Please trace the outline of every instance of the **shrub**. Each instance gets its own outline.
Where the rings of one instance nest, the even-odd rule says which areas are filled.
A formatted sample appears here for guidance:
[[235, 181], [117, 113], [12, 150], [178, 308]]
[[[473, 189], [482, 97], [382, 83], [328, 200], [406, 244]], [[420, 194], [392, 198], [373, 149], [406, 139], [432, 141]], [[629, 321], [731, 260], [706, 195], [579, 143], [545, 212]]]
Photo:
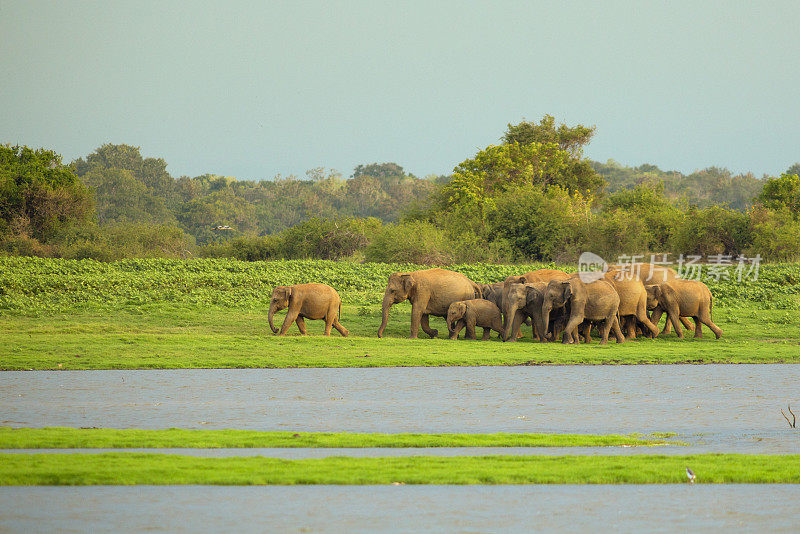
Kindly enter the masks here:
[[788, 209], [774, 210], [759, 206], [750, 210], [749, 215], [753, 238], [752, 246], [749, 251], [749, 255], [761, 254], [764, 259], [771, 261], [779, 261], [796, 260], [800, 255], [800, 222], [794, 220], [792, 213]]
[[722, 254], [736, 256], [740, 254], [752, 244], [749, 218], [747, 214], [717, 205], [702, 209], [690, 208], [686, 213], [681, 224], [677, 227], [672, 246], [672, 253], [707, 255]]
[[313, 218], [287, 229], [282, 234], [282, 257], [289, 259], [303, 259], [307, 258], [334, 259], [350, 256], [355, 252], [364, 248], [369, 244], [371, 236], [375, 235], [381, 228], [381, 222], [375, 218], [361, 219], [353, 218], [325, 219]]
[[373, 239], [365, 250], [365, 260], [372, 262], [399, 263], [413, 263], [427, 265], [442, 265], [451, 263], [453, 259], [452, 249], [443, 230], [429, 223], [417, 221], [386, 225]]

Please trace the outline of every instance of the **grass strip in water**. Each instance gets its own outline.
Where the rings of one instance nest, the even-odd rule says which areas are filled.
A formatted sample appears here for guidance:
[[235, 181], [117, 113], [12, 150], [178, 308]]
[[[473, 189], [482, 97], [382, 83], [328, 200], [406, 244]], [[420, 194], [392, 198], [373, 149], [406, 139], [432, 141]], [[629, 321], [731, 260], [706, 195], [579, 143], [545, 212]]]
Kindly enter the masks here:
[[73, 448], [253, 448], [260, 447], [295, 448], [303, 447], [322, 448], [364, 448], [375, 447], [386, 448], [409, 447], [590, 447], [613, 446], [651, 446], [682, 443], [657, 438], [672, 436], [664, 433], [649, 438], [638, 435], [604, 435], [513, 433], [471, 434], [459, 433], [443, 434], [401, 433], [394, 434], [374, 433], [334, 433], [236, 430], [196, 430], [176, 429], [156, 430], [134, 429], [87, 429], [51, 427], [37, 429], [0, 427], [0, 449]]
[[171, 485], [194, 484], [225, 485], [271, 485], [330, 484], [345, 485], [420, 484], [628, 484], [687, 483], [686, 467], [695, 471], [697, 483], [800, 483], [800, 455], [760, 455], [710, 454], [679, 456], [559, 456], [405, 457], [354, 458], [338, 457], [319, 459], [288, 460], [259, 457], [206, 458], [172, 455], [132, 453], [68, 454], [8, 454], [0, 454], [0, 485]]

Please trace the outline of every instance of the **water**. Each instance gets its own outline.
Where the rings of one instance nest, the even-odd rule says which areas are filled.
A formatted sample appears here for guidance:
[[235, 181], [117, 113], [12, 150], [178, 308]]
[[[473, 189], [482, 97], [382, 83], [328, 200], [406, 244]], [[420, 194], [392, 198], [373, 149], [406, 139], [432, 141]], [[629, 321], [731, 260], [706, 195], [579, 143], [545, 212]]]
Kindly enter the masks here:
[[797, 505], [799, 485], [677, 485], [579, 486], [570, 485], [490, 486], [350, 486], [269, 487], [153, 486], [42, 487], [0, 488], [0, 531], [23, 532], [138, 532], [142, 531], [197, 532], [494, 532], [523, 531], [718, 532], [730, 530], [760, 532], [796, 532], [800, 523], [800, 510]]
[[[800, 432], [789, 428], [779, 411], [789, 403], [800, 405], [798, 365], [615, 366], [249, 370], [217, 370], [0, 372], [0, 424], [13, 427], [72, 426], [76, 427], [225, 429], [376, 432], [512, 432], [613, 433], [676, 431], [691, 447], [621, 448], [266, 449], [164, 450], [171, 453], [216, 456], [250, 454], [288, 458], [333, 456], [509, 454], [686, 454], [701, 452], [800, 453]], [[419, 532], [423, 531], [476, 532], [548, 530], [693, 531], [747, 530], [796, 531], [800, 522], [799, 485], [683, 485], [629, 486], [366, 486], [246, 487], [175, 486], [25, 487], [0, 488], [0, 531], [24, 532], [79, 531], [132, 531]]]
[[800, 453], [800, 432], [790, 429], [779, 410], [792, 402], [800, 409], [800, 365], [670, 365], [666, 366], [610, 366], [292, 369], [5, 372], [0, 374], [0, 425], [20, 427], [67, 426], [71, 427], [238, 429], [310, 431], [389, 432], [539, 432], [582, 433], [679, 432], [695, 446], [722, 452]]

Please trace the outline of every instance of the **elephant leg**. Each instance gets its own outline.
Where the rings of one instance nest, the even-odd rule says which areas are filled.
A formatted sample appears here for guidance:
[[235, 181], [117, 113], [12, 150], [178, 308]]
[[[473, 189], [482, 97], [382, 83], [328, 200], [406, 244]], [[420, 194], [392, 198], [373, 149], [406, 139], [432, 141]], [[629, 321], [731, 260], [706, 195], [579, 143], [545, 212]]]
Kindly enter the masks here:
[[429, 335], [430, 338], [435, 338], [438, 334], [438, 329], [432, 329], [429, 325], [429, 314], [422, 314], [421, 319], [421, 326], [424, 332]]
[[[582, 335], [585, 343], [589, 345], [592, 341], [591, 334], [591, 323], [587, 322], [582, 325]], [[580, 343], [580, 338], [576, 341]]]
[[636, 339], [636, 317], [632, 316], [627, 316], [623, 318], [623, 324], [625, 328], [626, 334], [626, 338], [632, 339]]
[[514, 327], [514, 331], [512, 333], [512, 338], [516, 340], [523, 337], [521, 330], [522, 325], [527, 318], [523, 313], [517, 311], [515, 315], [514, 321], [513, 323]]
[[694, 326], [688, 317], [680, 317], [680, 320], [684, 327], [690, 330], [694, 327]]
[[611, 328], [616, 338], [617, 343], [624, 343], [626, 340], [625, 336], [624, 336], [617, 318], [615, 314], [612, 321]]
[[307, 333], [305, 324], [304, 319], [303, 317], [298, 315], [296, 322], [298, 329], [302, 335], [306, 335]]
[[617, 320], [616, 314], [611, 317], [607, 317], [603, 322], [601, 333], [602, 337], [600, 343], [602, 345], [608, 344], [609, 334], [613, 326], [613, 322]]
[[490, 339], [490, 337], [492, 329], [489, 327], [483, 327], [483, 333], [482, 340], [485, 341]]
[[465, 325], [465, 323], [463, 319], [459, 319], [459, 320], [455, 322], [454, 327], [450, 334], [449, 338], [453, 340], [457, 339], [459, 334]]
[[[646, 309], [643, 304], [637, 311], [637, 317], [632, 321], [635, 325], [637, 322], [642, 324], [645, 329], [646, 327], [650, 334], [650, 337], [654, 337], [658, 335], [659, 331], [656, 325], [647, 317]], [[634, 330], [634, 334], [633, 338], [635, 338], [635, 327]]]
[[300, 304], [296, 305], [295, 306], [293, 302], [289, 307], [285, 318], [280, 331], [279, 335], [283, 336], [287, 333], [291, 325], [296, 322], [299, 316], [300, 308]]
[[692, 317], [693, 321], [694, 319], [695, 327], [695, 333], [694, 337], [700, 339], [702, 338], [702, 324], [698, 317]]
[[665, 310], [661, 310], [660, 306], [653, 310], [651, 315], [650, 318], [651, 321], [657, 329], [660, 322], [661, 316]]
[[[682, 330], [681, 324], [682, 320], [674, 314], [668, 314], [667, 319], [668, 324], [671, 322], [675, 329], [676, 334], [679, 339], [684, 339], [683, 328]], [[690, 322], [689, 328], [691, 331], [693, 324], [692, 326]]]
[[325, 322], [325, 326], [324, 333], [325, 336], [330, 336], [334, 319], [334, 315], [333, 314], [329, 312], [324, 318]]
[[332, 324], [335, 329], [343, 336], [341, 337], [346, 337], [349, 335], [349, 331], [338, 321], [338, 318], [335, 318]]
[[710, 329], [711, 329], [717, 340], [722, 336], [722, 331], [712, 320], [707, 310], [702, 310], [701, 314], [698, 318], [701, 323], [706, 325]]
[[574, 338], [577, 332], [578, 326], [583, 322], [583, 317], [577, 314], [573, 314], [570, 318], [566, 325], [562, 341], [563, 344], [570, 344], [575, 342]]
[[475, 330], [476, 326], [476, 322], [474, 317], [467, 317], [466, 322], [466, 339], [476, 340], [476, 335]]

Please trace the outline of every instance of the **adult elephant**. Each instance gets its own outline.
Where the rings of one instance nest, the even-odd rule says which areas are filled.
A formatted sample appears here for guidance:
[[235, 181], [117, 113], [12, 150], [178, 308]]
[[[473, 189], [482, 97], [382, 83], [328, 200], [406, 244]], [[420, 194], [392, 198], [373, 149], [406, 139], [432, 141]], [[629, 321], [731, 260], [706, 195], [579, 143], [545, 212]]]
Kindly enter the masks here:
[[658, 335], [658, 328], [649, 320], [647, 313], [648, 295], [644, 283], [638, 279], [626, 277], [618, 271], [610, 271], [605, 274], [605, 279], [613, 285], [620, 299], [618, 315], [623, 327], [626, 329], [625, 336], [635, 340], [637, 325], [641, 325], [642, 329], [647, 329], [653, 338]]
[[542, 305], [547, 283], [542, 282], [526, 283], [525, 284], [517, 283], [510, 284], [506, 294], [505, 313], [508, 317], [512, 318], [503, 332], [503, 341], [516, 341], [520, 336], [521, 327], [525, 319], [530, 318], [533, 325], [534, 339], [543, 340], [540, 332], [552, 333], [554, 338], [560, 328], [556, 325], [563, 322], [561, 314], [557, 311], [551, 314], [548, 326], [543, 324], [542, 311]]
[[407, 299], [411, 302], [411, 338], [417, 338], [420, 326], [432, 338], [438, 336], [438, 330], [429, 327], [429, 316], [446, 317], [448, 309], [452, 302], [481, 298], [481, 292], [479, 286], [463, 274], [440, 268], [434, 268], [406, 273], [394, 273], [389, 277], [382, 304], [382, 320], [378, 332], [378, 337], [382, 337], [387, 324], [390, 307]]
[[[606, 344], [612, 328], [618, 343], [622, 343], [626, 340], [620, 329], [617, 317], [620, 301], [620, 297], [610, 282], [604, 279], [600, 279], [586, 284], [577, 275], [564, 280], [551, 280], [548, 284], [544, 295], [542, 307], [542, 325], [549, 324], [551, 313], [555, 308], [565, 308], [569, 305], [569, 314], [563, 337], [563, 343], [573, 343], [578, 333], [578, 328], [586, 320], [596, 322], [603, 321], [601, 344]], [[539, 336], [544, 339], [546, 332], [540, 331]]]
[[[680, 280], [678, 273], [673, 269], [666, 266], [649, 263], [630, 263], [632, 264], [609, 265], [606, 277], [613, 276], [623, 279], [637, 279], [641, 281], [645, 287], [675, 280]], [[692, 323], [685, 317], [681, 317], [680, 320], [684, 326], [689, 329], [693, 327]], [[669, 333], [669, 319], [666, 324], [666, 332]], [[653, 322], [657, 329], [659, 321], [653, 320]], [[638, 327], [644, 326], [637, 323]]]
[[684, 338], [679, 319], [690, 317], [694, 320], [695, 338], [702, 338], [702, 323], [710, 328], [718, 340], [723, 332], [713, 321], [713, 296], [707, 286], [699, 281], [679, 279], [647, 287], [648, 296], [647, 307], [653, 311], [653, 322], [657, 325], [662, 314], [666, 312], [667, 320], [662, 333], [669, 333], [670, 322], [675, 328], [678, 338]]
[[279, 286], [275, 287], [272, 294], [268, 316], [268, 322], [272, 331], [277, 334], [278, 330], [273, 324], [273, 317], [275, 312], [288, 308], [286, 316], [280, 330], [280, 335], [285, 335], [292, 323], [296, 323], [301, 334], [306, 335], [305, 318], [317, 320], [321, 319], [325, 321], [325, 328], [324, 335], [330, 335], [332, 326], [345, 338], [348, 334], [347, 329], [339, 323], [341, 308], [341, 300], [335, 289], [325, 284], [317, 283], [308, 283], [289, 286]]
[[537, 269], [539, 270], [530, 271], [522, 275], [512, 275], [506, 278], [503, 283], [503, 293], [500, 304], [497, 304], [503, 312], [503, 321], [504, 333], [508, 330], [511, 324], [517, 317], [508, 315], [506, 311], [508, 307], [508, 293], [513, 283], [514, 284], [541, 283], [547, 283], [552, 280], [564, 280], [570, 277], [571, 275], [560, 270], [552, 269]]

